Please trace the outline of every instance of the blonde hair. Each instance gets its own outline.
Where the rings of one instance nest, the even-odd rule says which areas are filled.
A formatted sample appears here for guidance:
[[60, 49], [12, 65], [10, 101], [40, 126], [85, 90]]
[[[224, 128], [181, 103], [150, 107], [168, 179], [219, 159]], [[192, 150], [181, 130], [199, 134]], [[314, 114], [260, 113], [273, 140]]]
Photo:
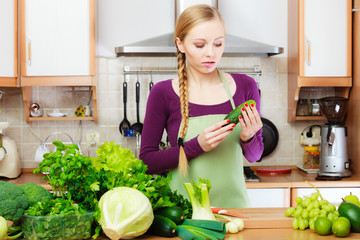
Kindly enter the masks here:
[[[178, 47], [177, 48], [177, 62], [179, 86], [179, 92], [181, 108], [181, 127], [178, 140], [178, 145], [180, 149], [179, 154], [179, 161], [178, 168], [179, 166], [180, 175], [187, 175], [188, 161], [184, 149], [183, 140], [186, 134], [188, 126], [189, 118], [189, 108], [188, 83], [188, 79], [186, 65], [186, 55], [180, 51]], [[174, 35], [175, 39], [175, 46], [177, 46], [177, 38], [181, 41], [183, 41], [188, 33], [196, 26], [201, 23], [217, 19], [221, 21], [225, 29], [225, 25], [221, 16], [219, 12], [214, 8], [208, 5], [204, 4], [200, 4], [198, 5], [194, 5], [184, 10], [178, 19], [175, 27], [175, 31]]]

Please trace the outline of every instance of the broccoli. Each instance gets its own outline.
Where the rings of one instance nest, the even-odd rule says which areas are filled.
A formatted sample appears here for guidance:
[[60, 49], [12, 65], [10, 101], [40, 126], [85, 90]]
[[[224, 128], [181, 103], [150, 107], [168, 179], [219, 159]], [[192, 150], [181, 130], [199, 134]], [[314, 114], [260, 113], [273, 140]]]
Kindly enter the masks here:
[[3, 181], [0, 181], [0, 216], [2, 216], [6, 219], [14, 222], [15, 223], [20, 220], [23, 215], [25, 210], [29, 207], [29, 200], [21, 186], [15, 184]]
[[30, 205], [32, 205], [38, 202], [43, 200], [52, 199], [52, 195], [50, 191], [47, 190], [43, 187], [32, 182], [31, 182], [24, 185], [20, 185], [20, 186], [24, 191], [29, 200]]

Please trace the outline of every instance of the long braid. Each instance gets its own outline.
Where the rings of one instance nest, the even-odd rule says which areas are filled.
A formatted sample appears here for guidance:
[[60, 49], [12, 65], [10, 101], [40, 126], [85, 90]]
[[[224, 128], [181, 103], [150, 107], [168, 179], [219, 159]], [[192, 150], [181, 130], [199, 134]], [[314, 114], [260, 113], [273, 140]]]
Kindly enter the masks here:
[[179, 154], [179, 163], [178, 167], [181, 176], [187, 174], [188, 165], [188, 161], [184, 149], [184, 143], [183, 141], [187, 131], [189, 122], [189, 100], [188, 79], [186, 67], [186, 54], [180, 51], [178, 43], [182, 42], [185, 38], [188, 33], [196, 26], [201, 23], [216, 19], [220, 20], [223, 24], [223, 21], [218, 11], [206, 4], [200, 4], [189, 7], [181, 13], [176, 23], [174, 37], [174, 42], [177, 47], [178, 76], [179, 82], [179, 92], [181, 108], [181, 128], [179, 134], [178, 143], [177, 143], [180, 149]]
[[185, 54], [178, 50], [177, 52], [178, 68], [179, 90], [180, 101], [181, 107], [181, 114], [182, 118], [181, 122], [181, 126], [178, 143], [180, 149], [179, 152], [179, 163], [178, 168], [179, 166], [180, 175], [186, 175], [188, 167], [188, 161], [184, 150], [183, 141], [187, 131], [189, 119], [189, 111], [188, 84]]

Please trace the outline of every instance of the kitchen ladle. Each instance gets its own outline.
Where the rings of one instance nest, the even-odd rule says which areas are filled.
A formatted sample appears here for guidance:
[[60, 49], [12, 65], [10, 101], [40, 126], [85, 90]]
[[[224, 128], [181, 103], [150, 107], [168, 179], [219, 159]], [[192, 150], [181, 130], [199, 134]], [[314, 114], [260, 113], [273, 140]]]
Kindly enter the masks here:
[[140, 123], [139, 110], [140, 92], [140, 84], [139, 79], [137, 74], [136, 91], [136, 106], [137, 118], [137, 122], [130, 126], [132, 127], [129, 127], [135, 131], [135, 133], [137, 132], [141, 134], [142, 132], [143, 125], [144, 124]]
[[128, 121], [126, 113], [127, 113], [127, 107], [126, 109], [127, 99], [127, 83], [128, 82], [124, 81], [123, 86], [123, 94], [124, 112], [124, 118], [119, 125], [119, 130], [121, 134], [124, 134], [124, 130], [127, 129], [129, 129], [131, 126], [130, 122]]

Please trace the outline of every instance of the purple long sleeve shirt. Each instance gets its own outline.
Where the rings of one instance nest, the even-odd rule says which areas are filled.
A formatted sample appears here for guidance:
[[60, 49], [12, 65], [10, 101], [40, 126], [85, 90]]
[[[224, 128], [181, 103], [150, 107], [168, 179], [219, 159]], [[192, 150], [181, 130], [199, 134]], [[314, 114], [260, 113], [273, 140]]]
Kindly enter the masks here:
[[[155, 84], [150, 92], [147, 104], [141, 139], [141, 145], [139, 158], [148, 166], [148, 173], [151, 174], [172, 169], [178, 167], [179, 157], [179, 148], [177, 145], [177, 140], [181, 121], [180, 102], [179, 97], [172, 88], [172, 78]], [[260, 114], [260, 97], [256, 82], [249, 76], [242, 74], [231, 74], [235, 81], [236, 85], [236, 90], [233, 96], [234, 103], [237, 106], [248, 100], [252, 99], [257, 103], [256, 107]], [[230, 100], [214, 105], [202, 105], [189, 103], [189, 111], [190, 117], [194, 117], [211, 114], [227, 114], [233, 110]], [[250, 162], [254, 162], [260, 159], [264, 149], [262, 135], [262, 129], [260, 129], [250, 141], [246, 143], [241, 142], [239, 137], [244, 157]], [[197, 141], [196, 137], [184, 143], [184, 147], [188, 160], [195, 158], [204, 152]], [[159, 144], [162, 138], [164, 130], [166, 130], [171, 148], [159, 152]]]

